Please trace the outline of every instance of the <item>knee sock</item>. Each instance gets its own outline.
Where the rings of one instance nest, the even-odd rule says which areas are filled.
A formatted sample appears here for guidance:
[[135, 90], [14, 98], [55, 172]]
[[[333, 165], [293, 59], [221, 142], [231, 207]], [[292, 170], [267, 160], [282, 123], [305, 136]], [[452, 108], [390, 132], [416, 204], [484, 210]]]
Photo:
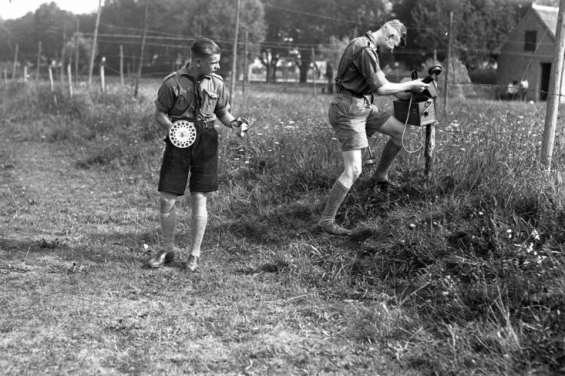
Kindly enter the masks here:
[[318, 223], [321, 226], [325, 226], [334, 223], [337, 212], [349, 191], [349, 189], [342, 184], [339, 180], [337, 180], [330, 191], [326, 205], [323, 213]]
[[191, 249], [191, 255], [196, 257], [200, 257], [201, 252], [200, 247], [201, 249], [201, 245], [207, 225], [207, 221], [208, 217], [206, 213], [202, 215], [193, 215], [191, 221], [191, 242], [192, 240]]
[[388, 173], [392, 163], [403, 147], [395, 144], [392, 140], [389, 140], [385, 146], [382, 153], [379, 163], [371, 179], [371, 180], [375, 182], [388, 180]]
[[161, 225], [162, 233], [162, 244], [163, 250], [169, 252], [174, 250], [175, 236], [176, 219], [177, 215], [175, 206], [169, 213], [161, 213], [160, 216]]

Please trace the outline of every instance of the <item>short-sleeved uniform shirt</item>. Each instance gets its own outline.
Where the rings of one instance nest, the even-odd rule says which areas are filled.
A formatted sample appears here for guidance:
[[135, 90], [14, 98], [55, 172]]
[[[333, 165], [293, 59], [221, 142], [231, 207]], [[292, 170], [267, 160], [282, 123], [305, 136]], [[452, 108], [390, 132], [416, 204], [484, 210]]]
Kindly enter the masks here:
[[359, 37], [352, 40], [343, 53], [337, 74], [341, 81], [341, 90], [334, 96], [329, 109], [329, 120], [340, 142], [343, 151], [361, 149], [368, 146], [368, 138], [382, 127], [391, 116], [389, 111], [380, 111], [372, 102], [372, 94], [387, 81], [381, 80], [378, 74], [381, 70], [377, 50], [376, 42], [371, 32], [367, 32], [365, 36]]
[[207, 75], [196, 78], [189, 75], [188, 70], [188, 64], [178, 71], [167, 76], [159, 89], [155, 105], [158, 110], [166, 114], [174, 122], [178, 120], [199, 121], [205, 127], [197, 127], [197, 134], [195, 142], [189, 148], [177, 148], [172, 144], [167, 136], [165, 140], [166, 144], [160, 174], [158, 190], [179, 195], [183, 195], [186, 189], [188, 177], [190, 172], [189, 190], [193, 192], [210, 192], [218, 190], [218, 134], [213, 124], [217, 117], [223, 117], [230, 109], [228, 94], [222, 78], [215, 74]]
[[[156, 108], [160, 111], [167, 114], [173, 122], [180, 119], [184, 119], [192, 121], [199, 120], [212, 121], [230, 111], [228, 95], [223, 80], [219, 75], [213, 74], [195, 78], [188, 74], [188, 64], [176, 72], [168, 75], [164, 80], [158, 92], [157, 98], [155, 102]], [[201, 114], [204, 119], [199, 119], [197, 114], [198, 104], [201, 99]], [[198, 92], [198, 97], [194, 94]]]

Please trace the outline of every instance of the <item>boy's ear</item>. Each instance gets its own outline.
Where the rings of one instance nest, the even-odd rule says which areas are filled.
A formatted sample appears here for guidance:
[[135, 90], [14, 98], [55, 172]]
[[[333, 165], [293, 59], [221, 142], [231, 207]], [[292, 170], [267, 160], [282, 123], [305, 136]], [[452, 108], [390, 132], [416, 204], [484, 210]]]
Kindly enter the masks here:
[[402, 33], [400, 40], [399, 47], [401, 48], [405, 48], [407, 44], [407, 38], [406, 33]]

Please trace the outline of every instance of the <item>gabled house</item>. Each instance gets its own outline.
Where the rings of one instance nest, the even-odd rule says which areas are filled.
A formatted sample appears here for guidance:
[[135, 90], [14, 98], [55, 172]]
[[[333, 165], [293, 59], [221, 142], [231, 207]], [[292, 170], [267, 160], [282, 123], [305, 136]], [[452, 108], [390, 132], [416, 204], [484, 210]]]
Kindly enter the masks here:
[[[510, 34], [505, 42], [501, 45], [497, 62], [497, 85], [504, 86], [516, 81], [527, 80], [529, 90], [525, 91], [525, 100], [546, 100], [548, 95], [550, 75], [556, 41], [555, 37], [557, 26], [558, 8], [533, 4], [519, 23]], [[564, 88], [562, 83], [562, 93], [565, 94]]]

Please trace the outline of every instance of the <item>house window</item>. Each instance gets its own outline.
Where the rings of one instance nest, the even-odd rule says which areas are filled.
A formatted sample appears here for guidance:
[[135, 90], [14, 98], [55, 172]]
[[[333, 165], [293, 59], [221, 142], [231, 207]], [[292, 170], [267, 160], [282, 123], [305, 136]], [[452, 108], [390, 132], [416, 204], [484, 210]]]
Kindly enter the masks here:
[[537, 34], [536, 30], [529, 30], [525, 32], [525, 41], [524, 50], [527, 51], [535, 51], [536, 47], [536, 42]]

